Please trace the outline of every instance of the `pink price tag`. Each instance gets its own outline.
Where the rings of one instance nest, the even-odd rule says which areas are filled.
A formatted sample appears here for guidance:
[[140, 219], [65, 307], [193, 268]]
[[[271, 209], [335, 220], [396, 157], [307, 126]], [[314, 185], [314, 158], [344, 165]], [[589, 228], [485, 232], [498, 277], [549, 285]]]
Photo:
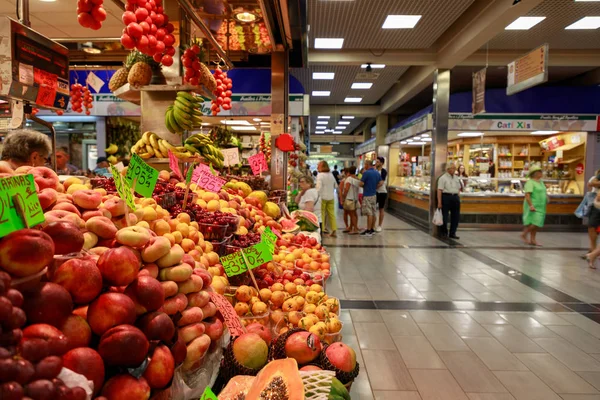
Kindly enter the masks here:
[[241, 335], [246, 332], [240, 320], [240, 319], [230, 302], [226, 300], [224, 296], [214, 292], [209, 292], [211, 300], [215, 305], [219, 311], [222, 315], [226, 325], [228, 328], [232, 336], [236, 337]]
[[265, 157], [263, 153], [261, 152], [260, 152], [255, 155], [248, 158], [249, 163], [251, 168], [254, 175], [259, 175], [262, 171], [267, 169], [267, 165]]
[[202, 170], [200, 173], [199, 179], [197, 180], [197, 184], [204, 189], [216, 193], [218, 193], [226, 182], [225, 180], [220, 178], [213, 175], [210, 171]]
[[198, 164], [198, 165], [194, 170], [192, 176], [192, 182], [197, 182], [200, 177], [200, 175], [202, 171], [206, 171], [209, 173], [210, 173], [210, 169], [207, 165], [203, 164]]
[[179, 162], [176, 156], [169, 150], [168, 152], [169, 162], [169, 166], [171, 170], [175, 173], [178, 179], [183, 180], [183, 177], [180, 170], [179, 166]]

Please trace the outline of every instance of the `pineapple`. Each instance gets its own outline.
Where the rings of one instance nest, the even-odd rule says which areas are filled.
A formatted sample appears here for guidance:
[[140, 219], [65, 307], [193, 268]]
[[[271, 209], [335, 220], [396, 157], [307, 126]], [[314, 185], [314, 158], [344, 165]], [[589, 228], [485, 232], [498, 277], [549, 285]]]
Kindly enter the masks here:
[[200, 63], [200, 83], [204, 85], [208, 90], [212, 92], [216, 90], [217, 86], [217, 84], [216, 80], [206, 65], [202, 63]]
[[135, 52], [131, 52], [124, 63], [124, 66], [116, 71], [109, 81], [109, 89], [113, 92], [126, 84], [128, 80], [128, 75], [130, 70], [133, 65], [137, 62], [139, 53]]
[[147, 85], [151, 83], [153, 72], [153, 68], [154, 64], [158, 64], [151, 57], [143, 54], [136, 51], [136, 57], [134, 63], [129, 71], [127, 80], [129, 84], [135, 87], [138, 87]]

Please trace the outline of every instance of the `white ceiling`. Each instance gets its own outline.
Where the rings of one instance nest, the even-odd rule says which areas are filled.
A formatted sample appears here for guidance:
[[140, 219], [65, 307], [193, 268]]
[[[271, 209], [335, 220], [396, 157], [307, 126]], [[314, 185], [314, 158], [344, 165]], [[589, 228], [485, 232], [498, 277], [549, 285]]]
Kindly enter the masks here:
[[[31, 28], [50, 38], [86, 37], [120, 37], [122, 33], [123, 25], [121, 18], [122, 11], [110, 0], [104, 0], [104, 8], [107, 12], [107, 19], [104, 21], [100, 30], [96, 31], [80, 26], [77, 20], [76, 4], [76, 0], [57, 0], [54, 2], [45, 2], [38, 0], [29, 0]], [[4, 16], [9, 16], [16, 19], [16, 2], [13, 0], [0, 0], [0, 14]]]

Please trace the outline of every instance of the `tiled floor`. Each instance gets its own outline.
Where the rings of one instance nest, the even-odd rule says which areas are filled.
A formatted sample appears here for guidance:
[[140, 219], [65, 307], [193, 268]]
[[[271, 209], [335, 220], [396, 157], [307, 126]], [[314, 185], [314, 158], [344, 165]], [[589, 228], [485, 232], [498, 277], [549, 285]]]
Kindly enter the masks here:
[[460, 231], [460, 242], [443, 242], [396, 218], [386, 214], [385, 230], [371, 238], [341, 235], [336, 239], [327, 238], [323, 241], [331, 254], [334, 273], [327, 285], [327, 292], [343, 300], [344, 341], [356, 349], [361, 372], [351, 388], [352, 400], [537, 400], [600, 400], [600, 322], [600, 277], [600, 270], [593, 271], [579, 258], [587, 245], [586, 233], [541, 233], [538, 238], [545, 247], [532, 249], [521, 245], [516, 232]]

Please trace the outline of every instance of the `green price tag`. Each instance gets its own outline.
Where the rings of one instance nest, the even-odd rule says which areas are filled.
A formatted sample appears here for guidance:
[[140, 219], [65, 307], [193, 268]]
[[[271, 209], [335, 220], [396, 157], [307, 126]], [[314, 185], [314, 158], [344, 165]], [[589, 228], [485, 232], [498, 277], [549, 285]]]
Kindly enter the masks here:
[[273, 233], [270, 227], [267, 227], [263, 232], [261, 235], [261, 242], [269, 243], [273, 245], [275, 244], [277, 240], [277, 236]]
[[253, 269], [267, 262], [272, 261], [273, 257], [271, 248], [268, 243], [261, 242], [252, 246], [242, 250], [244, 254], [245, 258], [246, 264], [249, 269]]
[[220, 261], [224, 268], [226, 275], [230, 277], [238, 275], [248, 271], [248, 269], [245, 263], [241, 252], [240, 251], [221, 257]]
[[214, 393], [212, 391], [210, 387], [206, 387], [206, 388], [200, 400], [218, 400], [218, 399]]
[[159, 172], [144, 162], [137, 154], [133, 154], [125, 178], [125, 180], [131, 187], [136, 179], [135, 192], [146, 198], [151, 198], [158, 179]]
[[186, 186], [190, 185], [195, 167], [196, 167], [196, 163], [192, 163], [188, 168], [186, 176]]
[[[26, 175], [20, 175], [3, 178], [0, 178], [0, 237], [5, 236], [17, 230], [26, 228], [26, 226], [32, 227], [45, 221], [45, 217], [36, 192], [33, 175], [30, 174]], [[23, 217], [27, 223], [26, 225], [19, 213], [17, 207], [21, 208]], [[19, 205], [15, 206], [15, 200]]]
[[115, 185], [118, 195], [123, 199], [124, 199], [127, 205], [130, 209], [134, 210], [136, 209], [134, 200], [133, 195], [129, 186], [126, 180], [122, 176], [118, 170], [112, 164], [110, 167], [112, 172]]

